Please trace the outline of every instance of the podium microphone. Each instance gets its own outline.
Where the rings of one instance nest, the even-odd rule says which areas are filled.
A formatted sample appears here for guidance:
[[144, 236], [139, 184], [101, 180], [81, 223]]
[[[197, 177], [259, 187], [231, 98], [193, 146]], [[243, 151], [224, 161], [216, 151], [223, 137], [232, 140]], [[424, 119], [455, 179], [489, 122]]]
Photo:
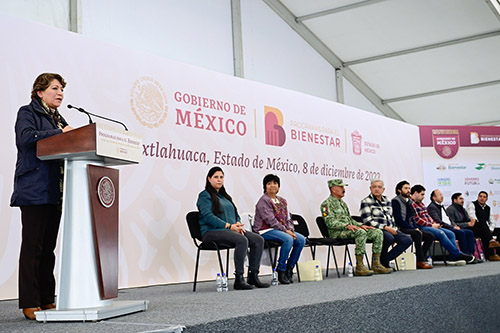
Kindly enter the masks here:
[[80, 112], [84, 113], [88, 116], [89, 120], [89, 124], [93, 123], [91, 116], [91, 115], [99, 118], [103, 119], [120, 124], [123, 126], [126, 131], [128, 131], [128, 129], [125, 124], [117, 120], [116, 120], [102, 116], [89, 112], [82, 108], [73, 106], [70, 104], [68, 104], [67, 107], [69, 109], [75, 109], [79, 111]]
[[82, 108], [77, 107], [73, 106], [70, 104], [68, 104], [67, 107], [69, 109], [75, 109], [79, 111], [80, 112], [84, 113], [88, 116], [89, 120], [89, 124], [92, 124], [93, 122], [89, 113]]

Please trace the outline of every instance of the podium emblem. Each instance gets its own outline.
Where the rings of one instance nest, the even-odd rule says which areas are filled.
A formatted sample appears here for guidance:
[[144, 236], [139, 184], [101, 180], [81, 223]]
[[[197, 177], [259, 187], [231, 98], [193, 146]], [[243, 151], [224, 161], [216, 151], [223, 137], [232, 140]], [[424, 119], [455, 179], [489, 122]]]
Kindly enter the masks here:
[[111, 179], [109, 177], [105, 176], [99, 180], [97, 188], [97, 192], [100, 203], [106, 208], [108, 208], [112, 206], [115, 200], [116, 194], [115, 188], [113, 183]]

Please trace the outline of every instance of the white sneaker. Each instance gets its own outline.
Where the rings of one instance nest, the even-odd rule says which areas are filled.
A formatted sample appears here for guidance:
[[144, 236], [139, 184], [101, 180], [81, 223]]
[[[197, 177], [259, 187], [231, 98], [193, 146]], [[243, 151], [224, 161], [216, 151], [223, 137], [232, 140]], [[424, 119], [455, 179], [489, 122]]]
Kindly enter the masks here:
[[464, 260], [458, 260], [454, 261], [447, 261], [448, 265], [453, 266], [464, 266], [466, 265], [466, 261]]

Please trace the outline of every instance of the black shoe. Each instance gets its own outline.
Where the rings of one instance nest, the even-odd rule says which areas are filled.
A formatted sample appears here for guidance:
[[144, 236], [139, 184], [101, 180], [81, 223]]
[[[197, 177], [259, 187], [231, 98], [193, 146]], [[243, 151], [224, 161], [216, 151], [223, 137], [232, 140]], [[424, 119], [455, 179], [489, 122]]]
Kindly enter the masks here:
[[259, 272], [249, 272], [247, 278], [247, 283], [250, 285], [252, 285], [258, 288], [266, 288], [270, 287], [270, 284], [264, 283], [263, 283], [259, 280], [258, 273]]
[[293, 267], [287, 266], [286, 271], [286, 275], [288, 280], [290, 284], [293, 284]]
[[290, 284], [289, 280], [288, 280], [286, 271], [277, 270], [278, 274], [278, 280], [280, 284]]
[[253, 286], [250, 285], [246, 283], [244, 278], [243, 275], [244, 274], [235, 274], [235, 280], [233, 288], [236, 290], [248, 290], [253, 289]]
[[464, 260], [469, 264], [473, 263], [475, 258], [472, 255], [461, 253], [460, 254], [458, 257], [458, 260]]

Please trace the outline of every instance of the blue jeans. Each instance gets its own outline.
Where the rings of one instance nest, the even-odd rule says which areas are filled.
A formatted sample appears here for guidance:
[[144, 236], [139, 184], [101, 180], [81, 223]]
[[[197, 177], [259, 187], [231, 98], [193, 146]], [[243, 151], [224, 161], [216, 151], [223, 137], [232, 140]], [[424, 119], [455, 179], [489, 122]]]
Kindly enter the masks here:
[[447, 229], [443, 228], [438, 229], [433, 227], [420, 227], [421, 230], [429, 232], [433, 234], [434, 236], [441, 244], [450, 254], [450, 260], [456, 259], [461, 253], [456, 245], [456, 241], [455, 234], [451, 231]]
[[296, 237], [295, 241], [292, 236], [284, 232], [279, 230], [273, 229], [261, 235], [265, 240], [271, 240], [281, 242], [280, 254], [278, 260], [277, 270], [284, 271], [286, 270], [287, 265], [292, 268], [294, 267], [298, 260], [300, 256], [302, 250], [305, 244], [305, 237], [299, 233], [295, 232]]

